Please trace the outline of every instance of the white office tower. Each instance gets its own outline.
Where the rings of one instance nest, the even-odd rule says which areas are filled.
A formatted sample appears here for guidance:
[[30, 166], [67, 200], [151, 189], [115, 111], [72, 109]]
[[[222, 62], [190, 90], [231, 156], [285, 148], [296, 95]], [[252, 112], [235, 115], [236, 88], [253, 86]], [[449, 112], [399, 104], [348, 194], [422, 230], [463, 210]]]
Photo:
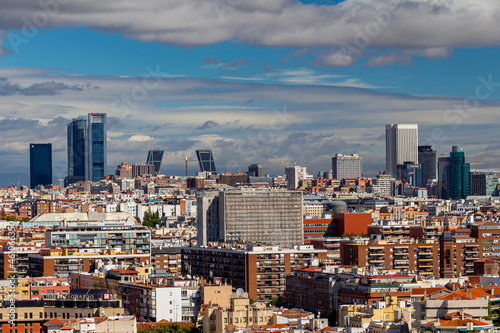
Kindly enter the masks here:
[[397, 165], [406, 162], [410, 162], [418, 164], [418, 124], [386, 124], [386, 171], [394, 177], [397, 177]]

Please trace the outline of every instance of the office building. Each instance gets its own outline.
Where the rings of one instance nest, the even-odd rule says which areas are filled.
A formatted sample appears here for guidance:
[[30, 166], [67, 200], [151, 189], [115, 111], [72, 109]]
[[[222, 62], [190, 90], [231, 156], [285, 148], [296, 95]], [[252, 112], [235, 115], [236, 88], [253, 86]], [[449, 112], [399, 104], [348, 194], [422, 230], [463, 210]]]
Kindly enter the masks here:
[[449, 189], [450, 173], [450, 156], [442, 156], [438, 158], [438, 194], [439, 198], [446, 199], [450, 197]]
[[358, 178], [362, 177], [362, 157], [356, 154], [350, 155], [346, 155], [338, 153], [332, 158], [332, 167], [333, 179], [339, 179]]
[[421, 182], [420, 186], [424, 187], [427, 186], [428, 182], [432, 180], [436, 179], [437, 173], [437, 156], [436, 151], [432, 149], [432, 146], [428, 145], [423, 146], [418, 146], [418, 160], [421, 167]]
[[148, 153], [146, 164], [153, 164], [155, 168], [155, 175], [159, 173], [164, 153], [164, 151], [162, 150], [150, 150]]
[[285, 168], [285, 174], [287, 182], [287, 189], [292, 190], [296, 190], [299, 186], [301, 181], [305, 179], [307, 175], [306, 171], [306, 167], [298, 166], [290, 166]]
[[259, 190], [251, 191], [229, 190], [219, 192], [219, 238], [226, 242], [235, 242], [271, 244], [280, 244], [283, 248], [303, 244], [302, 199], [302, 192], [296, 191]]
[[397, 177], [397, 165], [406, 162], [412, 162], [416, 164], [418, 163], [418, 124], [386, 124], [386, 172], [394, 177]]
[[88, 126], [87, 142], [88, 156], [88, 167], [86, 179], [93, 182], [97, 182], [105, 178], [106, 174], [107, 154], [107, 141], [106, 118], [106, 113], [89, 113], [87, 126]]
[[205, 149], [203, 150], [196, 150], [197, 157], [199, 164], [201, 173], [202, 172], [207, 172], [213, 175], [216, 175], [217, 173], [212, 152], [213, 151], [209, 149]]
[[483, 173], [475, 172], [471, 174], [471, 196], [498, 196], [498, 176], [494, 175], [488, 175]]
[[422, 170], [420, 164], [416, 164], [412, 162], [406, 162], [397, 166], [397, 179], [405, 181], [409, 183], [413, 187], [420, 187], [422, 182], [421, 180], [422, 176]]
[[52, 184], [52, 144], [36, 144], [32, 143], [30, 146], [30, 188], [34, 188], [39, 185], [47, 186]]
[[72, 183], [79, 181], [85, 180], [86, 172], [88, 161], [87, 138], [87, 121], [82, 117], [74, 119], [67, 125], [67, 150], [68, 172], [67, 182]]
[[247, 175], [250, 177], [264, 177], [263, 169], [262, 165], [258, 164], [253, 164], [249, 166], [248, 169]]
[[133, 165], [132, 166], [132, 177], [134, 178], [146, 175], [154, 175], [155, 173], [155, 166], [152, 164], [135, 164]]
[[465, 199], [469, 195], [471, 191], [470, 182], [470, 164], [465, 162], [465, 154], [463, 151], [461, 146], [452, 146], [452, 152], [450, 152], [449, 181], [449, 191], [451, 199], [456, 200]]

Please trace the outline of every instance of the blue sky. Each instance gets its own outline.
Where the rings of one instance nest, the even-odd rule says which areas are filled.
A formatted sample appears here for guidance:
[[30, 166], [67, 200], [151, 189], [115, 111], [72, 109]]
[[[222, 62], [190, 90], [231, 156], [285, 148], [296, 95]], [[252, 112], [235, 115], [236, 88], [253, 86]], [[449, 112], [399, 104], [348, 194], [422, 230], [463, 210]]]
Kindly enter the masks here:
[[[469, 0], [446, 1], [372, 0], [323, 1], [257, 0], [166, 1], [160, 5], [152, 0], [139, 3], [123, 0], [103, 4], [92, 0], [85, 5], [59, 0], [45, 1], [58, 6], [44, 11], [36, 3], [9, 0], [0, 14], [0, 126], [34, 126], [30, 135], [0, 144], [0, 154], [11, 157], [4, 174], [26, 173], [27, 140], [54, 142], [58, 177], [63, 175], [65, 162], [63, 135], [49, 131], [54, 124], [62, 125], [74, 116], [97, 110], [108, 113], [115, 127], [111, 129], [108, 174], [123, 159], [133, 162], [142, 161], [143, 150], [153, 147], [166, 149], [165, 174], [180, 173], [182, 156], [192, 157], [196, 148], [208, 146], [213, 149], [221, 171], [244, 171], [247, 165], [234, 166], [230, 157], [247, 146], [251, 138], [266, 137], [265, 148], [256, 149], [253, 158], [262, 163], [269, 173], [280, 173], [287, 164], [295, 160], [310, 167], [311, 173], [331, 168], [329, 157], [337, 152], [365, 154], [365, 174], [372, 175], [384, 168], [383, 124], [389, 122], [418, 122], [421, 127], [421, 141], [431, 142], [441, 152], [446, 153], [452, 144], [462, 144], [472, 159], [495, 147], [495, 135], [486, 135], [484, 129], [496, 129], [500, 96], [499, 39], [497, 32], [500, 6], [496, 1], [486, 0], [479, 3]], [[120, 99], [136, 91], [150, 71], [155, 72], [156, 84], [125, 114], [113, 111], [113, 105], [123, 105]], [[288, 110], [294, 120], [286, 123], [279, 131], [268, 129], [277, 110]], [[499, 155], [491, 152], [484, 160], [484, 167], [495, 168]], [[37, 25], [36, 33], [28, 33], [27, 23]], [[477, 101], [471, 108], [460, 111], [455, 105], [471, 105]]]

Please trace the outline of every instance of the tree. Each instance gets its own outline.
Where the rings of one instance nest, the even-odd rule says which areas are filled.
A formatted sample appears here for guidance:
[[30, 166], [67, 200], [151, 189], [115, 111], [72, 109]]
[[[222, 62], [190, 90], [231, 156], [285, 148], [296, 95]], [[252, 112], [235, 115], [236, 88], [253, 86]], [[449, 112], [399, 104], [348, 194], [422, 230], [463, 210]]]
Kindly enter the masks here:
[[194, 324], [190, 325], [185, 325], [181, 326], [177, 323], [170, 323], [172, 324], [167, 324], [161, 325], [158, 327], [152, 327], [148, 329], [143, 330], [139, 330], [138, 333], [201, 333], [201, 332]]

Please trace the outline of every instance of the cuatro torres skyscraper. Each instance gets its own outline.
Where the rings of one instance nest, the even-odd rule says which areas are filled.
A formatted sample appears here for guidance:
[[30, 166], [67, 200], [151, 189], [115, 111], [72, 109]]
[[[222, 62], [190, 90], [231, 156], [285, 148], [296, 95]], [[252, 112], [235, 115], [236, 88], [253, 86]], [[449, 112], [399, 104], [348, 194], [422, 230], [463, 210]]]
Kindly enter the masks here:
[[65, 179], [67, 184], [82, 180], [98, 181], [104, 178], [106, 174], [107, 152], [107, 144], [106, 113], [89, 113], [87, 119], [80, 117], [74, 119], [68, 124], [67, 131], [68, 169], [68, 177]]

